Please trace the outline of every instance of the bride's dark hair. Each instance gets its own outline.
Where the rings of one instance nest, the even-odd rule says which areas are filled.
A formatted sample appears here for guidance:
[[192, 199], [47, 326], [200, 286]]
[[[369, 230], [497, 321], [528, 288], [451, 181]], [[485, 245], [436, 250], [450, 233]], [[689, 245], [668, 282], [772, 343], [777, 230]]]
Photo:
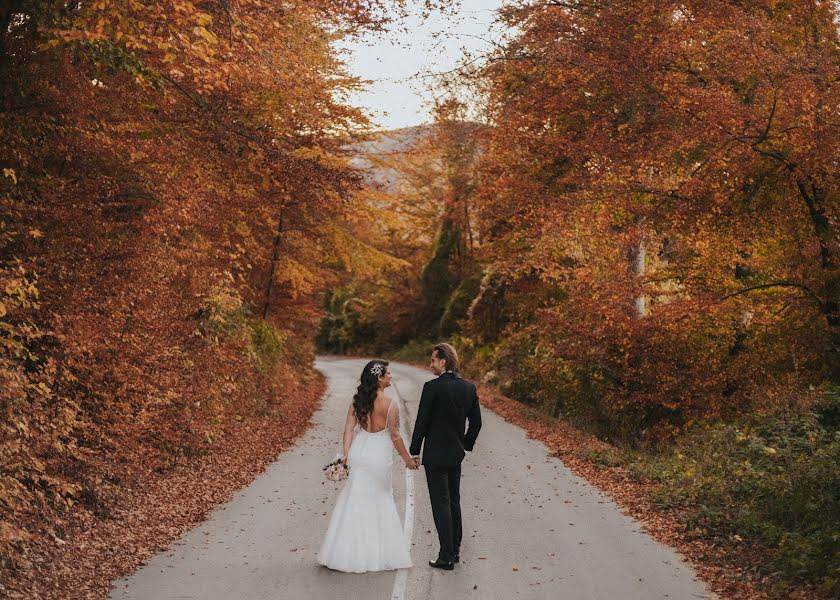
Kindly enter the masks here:
[[[354, 396], [353, 403], [354, 412], [357, 422], [361, 425], [365, 424], [373, 408], [373, 404], [376, 397], [379, 386], [379, 377], [385, 373], [389, 362], [382, 359], [374, 359], [367, 363], [362, 372], [360, 379], [360, 383]], [[380, 365], [380, 376], [378, 376], [374, 373], [376, 365]]]

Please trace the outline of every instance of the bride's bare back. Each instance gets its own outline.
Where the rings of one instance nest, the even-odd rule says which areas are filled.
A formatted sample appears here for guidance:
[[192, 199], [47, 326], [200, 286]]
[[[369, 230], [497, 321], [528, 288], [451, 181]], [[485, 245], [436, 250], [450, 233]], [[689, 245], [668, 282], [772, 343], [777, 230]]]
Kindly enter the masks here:
[[380, 392], [374, 400], [373, 406], [368, 418], [367, 426], [359, 425], [369, 433], [373, 433], [384, 430], [388, 425], [388, 412], [391, 401], [392, 400]]

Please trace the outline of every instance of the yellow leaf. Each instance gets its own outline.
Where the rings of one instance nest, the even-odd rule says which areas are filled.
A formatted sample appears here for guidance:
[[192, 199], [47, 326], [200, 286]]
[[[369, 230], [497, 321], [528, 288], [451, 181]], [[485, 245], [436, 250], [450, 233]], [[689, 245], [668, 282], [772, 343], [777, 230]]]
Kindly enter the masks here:
[[211, 44], [215, 44], [217, 40], [216, 36], [205, 28], [203, 27], [195, 27], [192, 32], [201, 37]]
[[43, 234], [40, 230], [36, 228], [37, 229], [32, 229], [28, 232], [30, 236], [36, 239], [42, 238]]
[[4, 176], [13, 180], [13, 182], [16, 186], [17, 180], [16, 173], [14, 169], [8, 168], [4, 168], [3, 171]]
[[6, 315], [7, 314], [7, 310], [4, 303], [0, 302], [0, 317], [2, 317]]

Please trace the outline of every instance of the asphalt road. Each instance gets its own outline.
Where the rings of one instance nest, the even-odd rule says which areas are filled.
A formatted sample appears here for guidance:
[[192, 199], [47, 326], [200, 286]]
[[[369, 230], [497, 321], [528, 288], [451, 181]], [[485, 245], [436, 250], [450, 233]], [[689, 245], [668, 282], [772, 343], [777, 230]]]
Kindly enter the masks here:
[[[340, 449], [344, 418], [365, 360], [321, 357], [315, 365], [327, 376], [329, 385], [322, 407], [315, 413], [312, 428], [247, 487], [236, 492], [232, 499], [129, 577], [113, 582], [111, 600], [270, 600], [285, 599], [399, 600], [466, 599], [634, 600], [714, 598], [677, 554], [640, 531], [640, 523], [622, 514], [608, 497], [571, 472], [538, 442], [484, 408], [483, 426], [473, 453], [468, 453], [462, 469], [462, 504], [464, 531], [460, 563], [452, 573], [431, 569], [426, 562], [436, 556], [438, 548], [423, 469], [407, 472], [395, 453], [394, 491], [398, 509], [412, 541], [413, 569], [363, 574], [338, 573], [317, 564], [316, 556], [341, 484], [325, 481], [321, 469]], [[434, 377], [430, 371], [393, 363], [394, 385], [388, 392], [400, 401], [407, 445], [423, 382]]]

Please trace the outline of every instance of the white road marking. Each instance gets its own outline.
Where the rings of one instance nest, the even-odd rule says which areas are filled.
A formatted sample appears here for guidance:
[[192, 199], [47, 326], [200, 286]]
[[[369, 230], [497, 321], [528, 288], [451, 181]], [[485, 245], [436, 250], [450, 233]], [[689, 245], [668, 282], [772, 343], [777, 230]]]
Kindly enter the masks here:
[[[405, 474], [406, 482], [404, 528], [404, 535], [410, 551], [413, 533], [414, 511], [415, 504], [414, 495], [414, 474], [412, 470], [405, 468]], [[409, 569], [398, 569], [391, 596], [391, 600], [404, 600], [405, 596]], [[399, 400], [399, 409], [401, 413], [400, 424], [401, 422], [401, 434], [404, 440], [410, 439], [407, 435], [407, 424], [405, 403], [396, 386], [392, 385]]]

